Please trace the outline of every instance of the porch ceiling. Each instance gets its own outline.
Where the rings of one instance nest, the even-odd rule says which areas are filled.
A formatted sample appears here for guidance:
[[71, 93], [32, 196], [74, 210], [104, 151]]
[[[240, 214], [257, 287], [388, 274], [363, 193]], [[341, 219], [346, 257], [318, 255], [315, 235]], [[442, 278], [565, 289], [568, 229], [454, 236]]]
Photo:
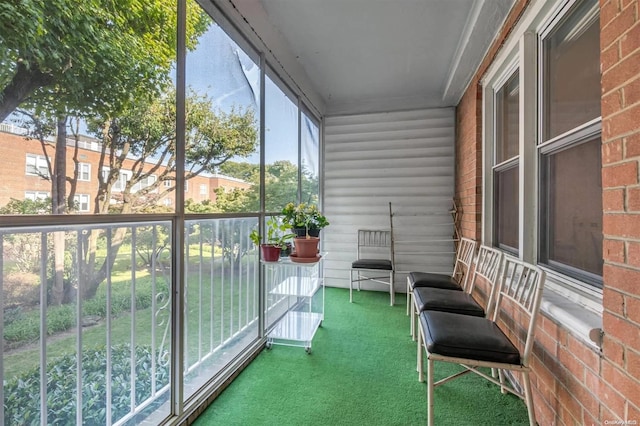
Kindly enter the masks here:
[[274, 43], [267, 42], [277, 57], [288, 50], [305, 72], [311, 85], [325, 103], [325, 112], [329, 115], [414, 108], [451, 106], [456, 104], [510, 8], [515, 0], [232, 0], [249, 22], [267, 22], [267, 27], [258, 25], [261, 37], [279, 39]]

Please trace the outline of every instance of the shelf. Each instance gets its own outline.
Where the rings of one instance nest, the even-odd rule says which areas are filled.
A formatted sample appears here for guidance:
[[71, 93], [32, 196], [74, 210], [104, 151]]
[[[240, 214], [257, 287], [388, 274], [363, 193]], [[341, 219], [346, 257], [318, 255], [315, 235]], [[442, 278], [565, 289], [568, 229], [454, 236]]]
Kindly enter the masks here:
[[269, 339], [275, 339], [296, 341], [303, 342], [311, 342], [312, 339], [317, 329], [321, 323], [324, 316], [320, 313], [295, 311], [289, 311], [277, 324], [268, 335]]
[[305, 263], [306, 262], [296, 262], [292, 261], [290, 257], [282, 257], [277, 261], [273, 262], [261, 261], [265, 266], [276, 266], [274, 267], [283, 266], [288, 266], [309, 267], [313, 267], [317, 265], [327, 254], [326, 252], [321, 252], [319, 257], [317, 261]]
[[286, 279], [269, 292], [272, 294], [277, 295], [288, 295], [304, 297], [312, 297], [319, 288], [322, 282], [322, 280], [318, 278], [293, 276]]

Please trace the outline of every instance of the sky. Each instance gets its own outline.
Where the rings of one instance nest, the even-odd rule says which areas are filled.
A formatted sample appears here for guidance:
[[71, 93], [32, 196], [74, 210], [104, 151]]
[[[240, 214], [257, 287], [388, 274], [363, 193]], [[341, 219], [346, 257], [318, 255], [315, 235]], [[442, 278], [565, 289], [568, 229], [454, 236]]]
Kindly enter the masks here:
[[[258, 113], [259, 105], [258, 98], [260, 93], [259, 68], [224, 32], [220, 27], [214, 24], [200, 39], [198, 47], [187, 55], [186, 72], [186, 84], [199, 93], [205, 93], [213, 100], [214, 106], [228, 112], [233, 107], [252, 108]], [[267, 147], [265, 154], [266, 162], [271, 163], [277, 160], [287, 160], [297, 164], [297, 107], [268, 77], [265, 89], [266, 102], [265, 117], [266, 128], [265, 141]], [[258, 153], [247, 161], [258, 163], [259, 159]]]

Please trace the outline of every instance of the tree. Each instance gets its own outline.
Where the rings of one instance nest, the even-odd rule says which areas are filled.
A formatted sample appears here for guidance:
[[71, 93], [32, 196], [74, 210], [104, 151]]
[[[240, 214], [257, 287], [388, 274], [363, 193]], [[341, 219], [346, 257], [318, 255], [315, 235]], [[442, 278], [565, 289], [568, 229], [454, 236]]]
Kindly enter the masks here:
[[[0, 3], [0, 19], [3, 23], [0, 40], [0, 121], [5, 120], [19, 105], [33, 112], [33, 117], [53, 117], [57, 131], [53, 168], [50, 164], [52, 214], [64, 214], [72, 204], [77, 178], [77, 167], [72, 178], [68, 179], [66, 168], [67, 146], [67, 124], [69, 115], [91, 115], [116, 116], [136, 102], [153, 99], [168, 81], [171, 67], [175, 60], [177, 33], [176, 0], [86, 0], [79, 2], [72, 0], [10, 0]], [[196, 45], [198, 38], [212, 21], [199, 7], [187, 7], [187, 47], [191, 48]], [[61, 233], [53, 233], [56, 281], [53, 291], [52, 304], [61, 303], [62, 291], [61, 269], [64, 252], [64, 239]], [[71, 182], [71, 197], [66, 196], [66, 183]], [[77, 166], [77, 143], [74, 157]]]
[[[97, 174], [99, 186], [94, 205], [94, 213], [135, 213], [156, 205], [158, 200], [175, 190], [175, 184], [168, 188], [163, 182], [175, 180], [176, 162], [176, 129], [175, 89], [168, 87], [165, 92], [150, 102], [143, 100], [123, 111], [121, 115], [111, 119], [99, 116], [89, 121], [89, 128], [101, 141], [101, 153]], [[212, 172], [231, 157], [249, 155], [255, 151], [257, 143], [257, 126], [253, 109], [241, 111], [234, 110], [227, 112], [215, 110], [209, 98], [190, 92], [185, 101], [186, 117], [186, 152], [185, 180], [190, 179], [204, 172]], [[87, 233], [83, 246], [83, 261], [80, 267], [80, 272], [85, 298], [92, 297], [99, 285], [105, 278], [110, 265], [105, 261], [97, 265], [97, 248], [98, 232]], [[126, 228], [117, 228], [112, 235], [110, 250], [112, 262], [124, 241]], [[120, 192], [114, 192], [114, 184], [118, 182], [125, 167], [125, 160], [133, 158], [132, 163], [126, 167], [129, 177]]]
[[[63, 107], [68, 111], [117, 111], [134, 100], [154, 95], [168, 77], [168, 72], [175, 59], [176, 33], [176, 0], [48, 0], [9, 0], [0, 3], [0, 19], [3, 23], [0, 40], [0, 122], [19, 106], [28, 101], [33, 105], [56, 104], [59, 112]], [[211, 21], [198, 7], [187, 7], [187, 45], [192, 48]]]
[[[216, 192], [216, 211], [223, 212], [251, 212], [259, 211], [260, 190], [259, 173], [259, 166], [245, 163], [232, 163], [228, 167], [226, 163], [219, 169], [235, 177], [244, 176], [246, 180], [254, 184], [247, 190], [237, 189], [227, 192], [220, 190]], [[279, 212], [286, 204], [297, 200], [298, 177], [298, 169], [291, 161], [281, 160], [265, 166], [265, 177], [266, 211]], [[303, 168], [301, 184], [303, 203], [318, 204], [318, 178]]]

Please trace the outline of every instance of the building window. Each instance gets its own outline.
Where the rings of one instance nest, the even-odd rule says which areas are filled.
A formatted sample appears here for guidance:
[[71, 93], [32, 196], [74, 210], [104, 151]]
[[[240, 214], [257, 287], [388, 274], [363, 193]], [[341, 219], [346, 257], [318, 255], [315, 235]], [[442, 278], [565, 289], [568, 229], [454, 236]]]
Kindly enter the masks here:
[[172, 181], [170, 180], [164, 180], [163, 183], [165, 188], [171, 188], [172, 186]]
[[593, 0], [584, 2], [541, 39], [541, 57], [542, 69], [540, 85], [542, 89], [542, 130], [539, 142], [540, 164], [540, 224], [539, 261], [550, 268], [592, 284], [601, 286], [603, 262], [601, 155], [601, 140], [600, 105], [601, 101], [599, 43], [600, 30], [599, 26], [598, 3]]
[[519, 111], [519, 76], [517, 70], [512, 73], [504, 84], [496, 91], [494, 103], [495, 107], [495, 137], [494, 190], [495, 197], [494, 232], [494, 241], [497, 246], [513, 253], [517, 253], [519, 245]]
[[208, 193], [208, 188], [206, 184], [200, 184], [200, 195], [206, 196]]
[[91, 171], [91, 164], [87, 163], [78, 163], [77, 165], [78, 179], [80, 181], [90, 181]]
[[28, 200], [35, 201], [40, 200], [44, 200], [50, 197], [50, 193], [49, 192], [37, 191], [25, 191], [25, 199]]
[[47, 158], [41, 155], [31, 154], [26, 154], [26, 175], [38, 176], [48, 178], [49, 176], [49, 168]]
[[561, 1], [547, 3], [514, 38], [505, 42], [505, 48], [488, 70], [484, 82], [484, 107], [485, 161], [492, 166], [486, 169], [483, 190], [487, 197], [484, 203], [484, 240], [528, 262], [540, 264], [550, 272], [554, 282], [562, 282], [567, 288], [578, 285], [595, 295], [602, 284], [602, 227], [600, 47], [599, 9], [597, 0]]
[[87, 194], [78, 194], [74, 196], [74, 201], [78, 212], [89, 212], [90, 210], [90, 204], [89, 195]]
[[[157, 179], [155, 175], [150, 175], [139, 179], [140, 180], [133, 185], [131, 191], [134, 193], [153, 185], [156, 181], [156, 179]], [[153, 190], [150, 192], [157, 192], [157, 190]]]

